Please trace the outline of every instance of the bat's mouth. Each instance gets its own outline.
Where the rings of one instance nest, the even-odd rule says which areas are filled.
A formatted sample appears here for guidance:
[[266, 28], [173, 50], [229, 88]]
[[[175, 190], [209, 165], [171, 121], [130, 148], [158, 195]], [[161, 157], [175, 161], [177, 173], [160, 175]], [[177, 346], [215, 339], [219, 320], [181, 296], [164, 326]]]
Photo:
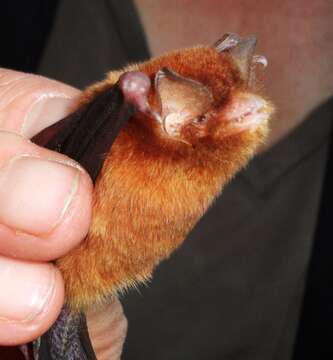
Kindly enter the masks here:
[[258, 63], [259, 64], [266, 67], [268, 63], [266, 57], [260, 55], [254, 54], [256, 43], [257, 41], [255, 36], [250, 36], [242, 38], [236, 34], [232, 33], [227, 33], [213, 45], [216, 51], [220, 53], [228, 53], [233, 60], [237, 66], [243, 79], [248, 86], [251, 87], [255, 84], [255, 69]]
[[254, 94], [248, 93], [240, 93], [235, 95], [228, 106], [225, 111], [226, 117], [225, 116], [226, 125], [225, 130], [230, 134], [252, 129], [254, 130], [268, 120], [273, 111], [272, 106], [264, 99]]

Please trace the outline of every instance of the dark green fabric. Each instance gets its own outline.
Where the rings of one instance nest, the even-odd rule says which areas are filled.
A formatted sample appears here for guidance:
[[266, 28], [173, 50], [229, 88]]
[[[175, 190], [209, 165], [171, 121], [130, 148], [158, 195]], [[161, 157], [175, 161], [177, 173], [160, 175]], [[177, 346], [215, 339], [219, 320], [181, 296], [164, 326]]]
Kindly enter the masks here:
[[328, 160], [321, 198], [321, 203], [309, 268], [307, 276], [305, 292], [295, 345], [293, 360], [316, 359], [329, 359], [333, 357], [332, 338], [333, 310], [332, 312], [333, 294], [333, 272], [332, 263], [333, 245], [332, 241], [333, 237], [332, 223], [333, 201], [333, 131], [331, 134], [331, 141]]
[[[332, 122], [333, 104], [329, 102], [314, 111], [304, 123], [285, 139], [263, 155], [259, 156], [227, 186], [223, 194], [194, 230], [180, 250], [158, 268], [151, 283], [124, 296], [122, 300], [129, 323], [129, 331], [123, 356], [125, 360], [169, 359], [182, 360], [212, 360], [216, 359], [249, 360], [287, 360], [291, 357], [318, 210]], [[97, 79], [101, 79], [106, 71], [120, 67], [129, 62], [145, 58], [148, 54], [144, 38], [130, 1], [114, 1], [64, 0], [59, 8], [55, 25], [40, 69], [41, 73], [78, 86], [84, 86]]]
[[47, 75], [81, 88], [104, 78], [104, 74], [111, 69], [120, 68], [126, 64], [132, 62], [145, 60], [149, 57], [149, 53], [139, 21], [131, 1], [103, 0], [66, 0], [62, 0], [58, 6], [57, 19], [45, 50], [39, 69], [40, 74]]
[[11, 0], [1, 0], [0, 25], [0, 40], [1, 46], [0, 67], [8, 68], [26, 72], [36, 72], [44, 48], [47, 43], [49, 33], [51, 30], [56, 9], [58, 4], [58, 0], [31, 0], [27, 1]]

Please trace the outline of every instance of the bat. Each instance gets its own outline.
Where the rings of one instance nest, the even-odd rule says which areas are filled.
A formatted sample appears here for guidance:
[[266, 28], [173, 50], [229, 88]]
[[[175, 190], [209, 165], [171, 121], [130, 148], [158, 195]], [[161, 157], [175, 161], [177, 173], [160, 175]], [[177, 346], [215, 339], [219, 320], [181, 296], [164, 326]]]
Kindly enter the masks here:
[[[219, 194], [227, 182], [251, 159], [259, 145], [265, 140], [268, 132], [268, 121], [273, 113], [273, 105], [261, 93], [255, 77], [256, 64], [268, 65], [265, 57], [254, 54], [256, 39], [253, 35], [242, 39], [237, 34], [227, 33], [213, 46], [199, 46], [172, 52], [143, 63], [131, 65], [120, 71], [110, 72], [104, 81], [88, 87], [82, 94], [76, 111], [65, 119], [45, 130], [33, 139], [36, 143], [64, 153], [82, 164], [95, 181], [92, 222], [87, 236], [81, 245], [56, 262], [64, 277], [66, 292], [66, 307], [58, 321], [62, 325], [50, 330], [49, 338], [61, 338], [61, 328], [72, 326], [74, 334], [77, 328], [85, 328], [80, 315], [91, 305], [101, 304], [125, 290], [151, 278], [154, 267], [176, 249]], [[72, 344], [79, 344], [81, 353], [76, 349], [67, 350], [67, 356], [61, 341], [62, 354], [57, 353], [59, 345], [49, 340], [49, 347], [57, 348], [50, 359], [93, 359], [93, 351], [84, 346], [85, 340], [82, 334], [72, 335]]]

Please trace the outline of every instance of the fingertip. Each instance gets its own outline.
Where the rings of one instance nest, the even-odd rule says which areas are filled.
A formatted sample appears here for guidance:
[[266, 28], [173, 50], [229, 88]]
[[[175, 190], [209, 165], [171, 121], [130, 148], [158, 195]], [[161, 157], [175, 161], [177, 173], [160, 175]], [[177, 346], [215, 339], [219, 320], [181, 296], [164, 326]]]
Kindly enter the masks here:
[[58, 121], [67, 115], [73, 108], [80, 91], [68, 85], [38, 75], [28, 74], [7, 69], [0, 68], [0, 95], [1, 99], [0, 103], [1, 107], [0, 112], [0, 129], [13, 132], [18, 133], [27, 137], [32, 137], [43, 129]]
[[17, 258], [44, 261], [55, 259], [63, 255], [83, 240], [89, 228], [91, 216], [93, 184], [88, 174], [78, 163], [62, 154], [42, 148], [22, 137], [12, 133], [0, 131], [0, 237], [0, 254]]
[[[51, 264], [36, 264], [9, 259], [1, 258], [0, 264], [4, 262], [11, 273], [17, 276], [12, 278], [13, 282], [9, 290], [10, 295], [1, 295], [0, 300], [0, 344], [5, 345], [16, 345], [26, 343], [36, 339], [49, 329], [57, 318], [63, 305], [64, 299], [64, 286], [62, 277], [59, 270]], [[37, 287], [42, 288], [46, 286], [43, 282], [46, 277], [50, 279], [49, 287], [46, 292], [47, 297], [42, 291], [42, 298], [38, 298], [35, 288]], [[17, 277], [20, 274], [31, 287], [25, 286]], [[6, 280], [2, 275], [0, 278], [0, 285], [4, 287]], [[7, 298], [15, 292], [16, 297]], [[7, 300], [11, 300], [10, 304]], [[20, 293], [20, 298], [17, 297]]]
[[[56, 259], [63, 256], [80, 243], [85, 237], [89, 229], [92, 213], [92, 200], [93, 184], [88, 174], [81, 169], [77, 169], [78, 178], [75, 193], [64, 212], [51, 230], [44, 233], [30, 233], [12, 228], [0, 223], [0, 254], [17, 258], [22, 259], [38, 261], [48, 261]], [[42, 216], [47, 214], [40, 213]], [[50, 206], [55, 205], [51, 203]]]

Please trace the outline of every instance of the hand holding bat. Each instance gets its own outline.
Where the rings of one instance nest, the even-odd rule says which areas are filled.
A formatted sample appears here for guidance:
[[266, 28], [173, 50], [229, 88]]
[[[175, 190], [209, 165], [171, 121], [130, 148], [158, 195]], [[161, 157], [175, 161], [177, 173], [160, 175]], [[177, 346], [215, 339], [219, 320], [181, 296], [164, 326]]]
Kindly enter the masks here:
[[[41, 148], [30, 142], [29, 138], [66, 115], [70, 111], [73, 100], [80, 93], [75, 89], [48, 79], [3, 69], [0, 72], [1, 101], [0, 118], [0, 270], [0, 285], [3, 290], [0, 294], [0, 345], [21, 344], [35, 339], [47, 330], [57, 318], [64, 301], [64, 284], [58, 269], [48, 261], [64, 255], [84, 238], [89, 227], [91, 200], [91, 181], [85, 172], [78, 164], [61, 154]], [[126, 322], [119, 303], [112, 303], [107, 312], [103, 311], [103, 322], [99, 313], [92, 313], [89, 322], [94, 340], [94, 331], [115, 334], [114, 338], [125, 338]], [[119, 322], [116, 328], [113, 324], [115, 319]], [[43, 205], [45, 198], [48, 199], [47, 206]], [[99, 337], [98, 347], [103, 338]], [[83, 206], [86, 212], [80, 211]], [[118, 345], [121, 350], [121, 341]]]

